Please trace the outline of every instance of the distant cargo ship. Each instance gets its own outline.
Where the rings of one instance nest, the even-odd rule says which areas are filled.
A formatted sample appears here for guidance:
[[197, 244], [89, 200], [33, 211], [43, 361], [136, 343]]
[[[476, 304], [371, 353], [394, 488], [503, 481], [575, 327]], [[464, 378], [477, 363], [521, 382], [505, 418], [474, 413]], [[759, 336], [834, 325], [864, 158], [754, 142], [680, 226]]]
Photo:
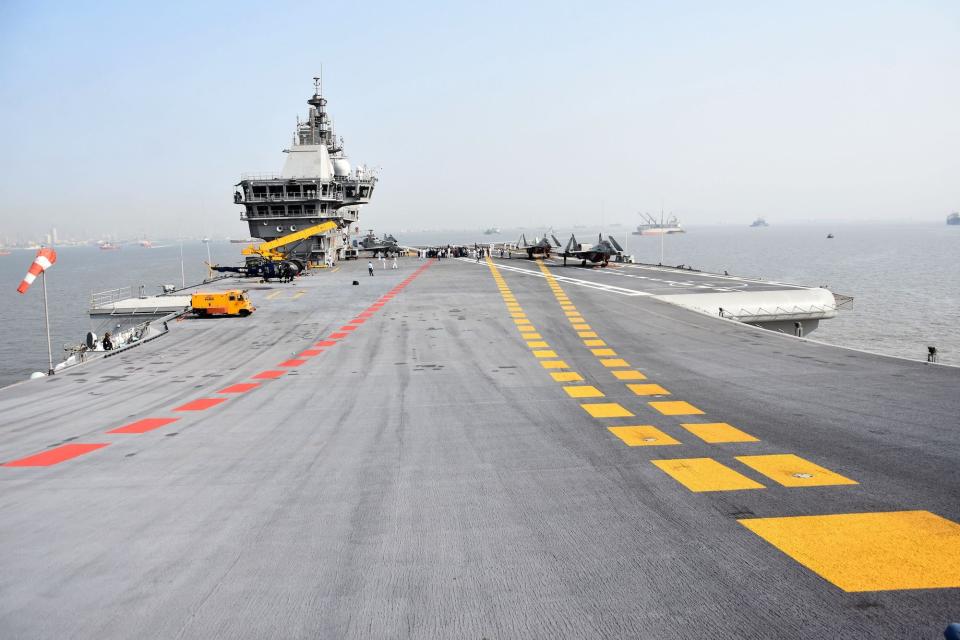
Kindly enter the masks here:
[[960, 213], [954, 212], [947, 217], [946, 222], [947, 225], [956, 226], [960, 225]]
[[766, 222], [764, 218], [760, 217], [755, 220], [750, 226], [753, 227], [767, 227], [769, 226], [767, 222]]
[[501, 233], [501, 229], [496, 227], [486, 229], [483, 233], [486, 235], [493, 235]]
[[121, 247], [118, 245], [113, 244], [109, 242], [104, 242], [99, 245], [99, 250], [119, 250]]
[[676, 217], [672, 215], [669, 219], [658, 222], [649, 214], [641, 213], [639, 214], [645, 221], [638, 226], [632, 235], [659, 235], [685, 233], [685, 231], [680, 225]]

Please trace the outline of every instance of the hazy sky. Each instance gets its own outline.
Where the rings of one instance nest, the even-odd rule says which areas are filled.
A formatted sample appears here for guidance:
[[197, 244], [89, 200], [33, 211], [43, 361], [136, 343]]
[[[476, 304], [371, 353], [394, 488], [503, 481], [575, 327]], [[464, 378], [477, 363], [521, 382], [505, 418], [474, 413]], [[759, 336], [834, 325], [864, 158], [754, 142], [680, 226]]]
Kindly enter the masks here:
[[39, 2], [0, 0], [0, 236], [44, 231], [53, 224], [65, 234], [244, 235], [247, 229], [230, 197], [241, 172], [280, 170], [297, 114], [305, 115], [313, 77], [323, 63], [325, 94], [352, 161], [380, 167], [380, 184], [360, 224], [380, 230], [589, 223], [637, 221], [636, 211], [667, 208], [687, 223], [746, 224], [761, 214], [772, 223], [812, 220], [942, 220], [960, 201], [960, 2], [938, 2], [526, 2], [447, 3]]

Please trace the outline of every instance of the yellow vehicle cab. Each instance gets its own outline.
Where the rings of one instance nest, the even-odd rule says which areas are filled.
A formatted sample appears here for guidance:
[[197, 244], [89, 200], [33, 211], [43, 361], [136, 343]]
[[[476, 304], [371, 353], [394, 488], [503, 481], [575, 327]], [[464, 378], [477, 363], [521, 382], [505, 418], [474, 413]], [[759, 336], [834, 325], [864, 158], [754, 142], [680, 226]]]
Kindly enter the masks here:
[[255, 309], [244, 290], [229, 290], [220, 292], [199, 292], [192, 295], [191, 304], [194, 312], [201, 317], [217, 315], [240, 316], [249, 316]]

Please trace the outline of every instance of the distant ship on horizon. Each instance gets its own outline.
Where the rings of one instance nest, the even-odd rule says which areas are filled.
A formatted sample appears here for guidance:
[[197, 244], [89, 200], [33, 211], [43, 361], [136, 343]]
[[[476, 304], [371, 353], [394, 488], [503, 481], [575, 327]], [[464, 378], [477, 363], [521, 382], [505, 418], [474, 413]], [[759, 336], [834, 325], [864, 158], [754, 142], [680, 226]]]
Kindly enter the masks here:
[[769, 225], [763, 217], [758, 217], [749, 227], [768, 227]]
[[644, 221], [636, 229], [632, 235], [664, 235], [684, 233], [686, 232], [681, 226], [676, 217], [672, 215], [670, 218], [659, 222], [649, 214], [645, 213], [638, 213]]
[[960, 226], [960, 213], [954, 212], [947, 216], [946, 223], [947, 225], [956, 226]]

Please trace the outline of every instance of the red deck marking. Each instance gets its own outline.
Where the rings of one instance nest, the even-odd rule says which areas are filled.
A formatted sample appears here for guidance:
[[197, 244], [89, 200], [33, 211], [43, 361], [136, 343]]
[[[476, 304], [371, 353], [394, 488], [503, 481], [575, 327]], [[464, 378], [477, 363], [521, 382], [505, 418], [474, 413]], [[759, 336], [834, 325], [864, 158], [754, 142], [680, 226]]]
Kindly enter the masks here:
[[258, 383], [239, 383], [220, 390], [218, 393], [244, 393], [252, 389], [259, 387], [261, 385]]
[[298, 367], [306, 363], [307, 361], [303, 359], [290, 359], [279, 364], [278, 366], [286, 367], [291, 368]]
[[169, 424], [178, 420], [178, 418], [146, 418], [106, 432], [112, 434], [139, 434], [151, 431]]
[[306, 357], [312, 357], [323, 353], [323, 349], [307, 349], [297, 356], [301, 358]]
[[2, 466], [9, 467], [32, 467], [51, 466], [107, 446], [110, 443], [88, 444], [81, 444], [78, 443], [62, 445], [57, 447], [31, 456], [6, 463]]
[[314, 344], [316, 345], [314, 346], [323, 347], [329, 347], [337, 345], [336, 341], [332, 340], [323, 340]]
[[335, 339], [339, 339], [347, 337], [350, 334], [342, 332], [341, 332], [338, 332], [334, 333], [330, 333], [329, 338]]
[[268, 370], [252, 376], [253, 379], [276, 379], [284, 375], [285, 373], [284, 371], [272, 370]]
[[351, 320], [349, 324], [358, 325], [362, 324], [366, 322], [366, 318], [358, 316], [358, 317]]
[[220, 404], [226, 402], [226, 398], [202, 398], [187, 403], [174, 409], [174, 411], [202, 411]]
[[340, 326], [340, 331], [347, 332], [356, 330], [357, 327], [348, 324], [341, 327]]

